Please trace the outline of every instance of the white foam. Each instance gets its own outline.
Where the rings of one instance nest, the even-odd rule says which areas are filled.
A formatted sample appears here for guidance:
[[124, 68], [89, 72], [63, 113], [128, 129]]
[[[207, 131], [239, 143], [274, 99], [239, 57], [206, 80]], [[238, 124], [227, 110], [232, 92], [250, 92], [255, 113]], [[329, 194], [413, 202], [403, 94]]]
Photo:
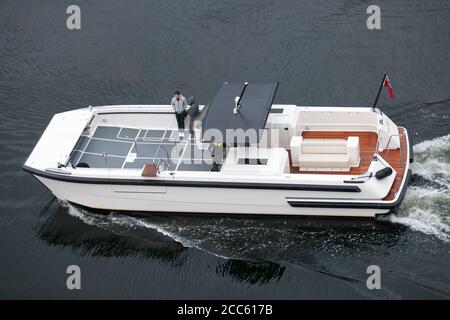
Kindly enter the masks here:
[[429, 235], [433, 235], [442, 240], [450, 243], [450, 229], [449, 225], [438, 216], [434, 214], [433, 210], [426, 210], [418, 208], [414, 208], [409, 210], [406, 216], [400, 216], [390, 215], [388, 218], [389, 221], [393, 223], [398, 223], [410, 227], [412, 230], [421, 232]]
[[413, 146], [414, 154], [418, 154], [431, 151], [438, 149], [444, 149], [448, 150], [450, 147], [450, 134], [445, 136], [435, 138], [431, 140], [427, 140], [417, 144]]
[[450, 175], [450, 134], [448, 135], [421, 142], [413, 147], [414, 153], [415, 161], [412, 165], [413, 172], [420, 175], [425, 178], [430, 179], [441, 178], [447, 181], [446, 187], [450, 187], [448, 183]]
[[414, 150], [415, 161], [412, 165], [413, 172], [420, 175], [425, 178], [432, 180], [434, 179], [448, 187], [450, 183], [450, 178], [449, 174], [450, 170], [450, 134], [445, 136], [422, 142], [414, 146], [413, 150]]
[[416, 162], [411, 165], [411, 170], [412, 168], [413, 173], [421, 176], [427, 179], [438, 183], [446, 187], [450, 187], [450, 174], [449, 176], [450, 168], [450, 163], [442, 162], [436, 159], [426, 159], [421, 162]]
[[450, 242], [450, 178], [449, 174], [450, 170], [450, 134], [444, 136], [422, 142], [413, 147], [415, 162], [411, 166], [413, 173], [419, 175], [432, 182], [436, 182], [442, 187], [433, 189], [434, 188], [423, 186], [415, 186], [409, 188], [403, 201], [398, 216], [392, 215], [388, 217], [389, 221], [402, 224], [409, 227], [413, 230], [418, 231], [435, 236], [444, 241]]

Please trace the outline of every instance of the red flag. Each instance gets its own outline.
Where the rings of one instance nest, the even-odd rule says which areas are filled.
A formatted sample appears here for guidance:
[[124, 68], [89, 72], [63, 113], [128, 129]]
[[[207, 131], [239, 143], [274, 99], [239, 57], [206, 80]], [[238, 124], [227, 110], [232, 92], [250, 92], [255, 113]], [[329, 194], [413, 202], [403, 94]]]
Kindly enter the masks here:
[[384, 81], [383, 86], [387, 87], [390, 99], [394, 99], [394, 94], [393, 89], [391, 85], [390, 81], [387, 75], [386, 74]]

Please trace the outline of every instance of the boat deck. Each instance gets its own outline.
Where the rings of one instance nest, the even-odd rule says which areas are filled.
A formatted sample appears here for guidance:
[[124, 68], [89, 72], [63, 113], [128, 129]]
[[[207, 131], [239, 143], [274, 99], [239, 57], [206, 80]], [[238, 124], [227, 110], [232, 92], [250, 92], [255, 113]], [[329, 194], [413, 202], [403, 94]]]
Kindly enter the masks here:
[[71, 162], [74, 166], [88, 166], [91, 168], [110, 168], [141, 169], [146, 163], [161, 163], [161, 161], [172, 170], [193, 171], [210, 171], [213, 165], [202, 162], [202, 157], [208, 157], [207, 150], [199, 149], [195, 140], [191, 138], [188, 132], [184, 132], [184, 137], [179, 139], [179, 131], [174, 129], [141, 129], [121, 127], [98, 126], [92, 136], [82, 135], [79, 139], [70, 156]]
[[[360, 166], [351, 168], [351, 170], [347, 172], [337, 172], [339, 174], [356, 175], [365, 173], [368, 169], [375, 152], [378, 137], [376, 133], [372, 132], [357, 132], [311, 131], [303, 131], [302, 136], [307, 139], [346, 139], [350, 136], [358, 136], [360, 145]], [[394, 169], [398, 173], [388, 194], [383, 200], [393, 200], [397, 192], [399, 191], [403, 177], [404, 177], [407, 158], [407, 142], [403, 128], [399, 128], [400, 140], [400, 149], [392, 150], [386, 150], [379, 153]], [[291, 173], [320, 174], [337, 174], [336, 171], [302, 171], [301, 167], [296, 167], [292, 166], [291, 156], [289, 152], [290, 170]]]

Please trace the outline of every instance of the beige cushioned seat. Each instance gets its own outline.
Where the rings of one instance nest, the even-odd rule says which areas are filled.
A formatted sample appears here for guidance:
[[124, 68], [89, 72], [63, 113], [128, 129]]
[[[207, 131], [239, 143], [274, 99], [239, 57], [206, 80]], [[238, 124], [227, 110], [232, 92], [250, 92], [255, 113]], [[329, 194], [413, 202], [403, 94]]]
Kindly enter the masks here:
[[349, 137], [347, 140], [343, 139], [304, 139], [300, 136], [294, 136], [291, 141], [291, 151], [292, 165], [300, 167], [300, 170], [309, 171], [349, 171], [351, 167], [359, 166], [360, 157], [359, 152], [359, 137]]
[[349, 159], [348, 155], [344, 154], [303, 154], [299, 161], [299, 166], [303, 169], [307, 167], [312, 169], [313, 168], [319, 168], [323, 171], [323, 168], [332, 169], [336, 168], [343, 169], [349, 169]]

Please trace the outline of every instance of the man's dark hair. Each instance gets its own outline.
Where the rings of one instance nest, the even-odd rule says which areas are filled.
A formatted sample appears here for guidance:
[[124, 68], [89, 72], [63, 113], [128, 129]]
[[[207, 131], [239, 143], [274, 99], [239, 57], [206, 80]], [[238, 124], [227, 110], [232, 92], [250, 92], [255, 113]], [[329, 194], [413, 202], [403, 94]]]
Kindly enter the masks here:
[[173, 93], [176, 95], [180, 95], [180, 91], [178, 90], [177, 90]]

